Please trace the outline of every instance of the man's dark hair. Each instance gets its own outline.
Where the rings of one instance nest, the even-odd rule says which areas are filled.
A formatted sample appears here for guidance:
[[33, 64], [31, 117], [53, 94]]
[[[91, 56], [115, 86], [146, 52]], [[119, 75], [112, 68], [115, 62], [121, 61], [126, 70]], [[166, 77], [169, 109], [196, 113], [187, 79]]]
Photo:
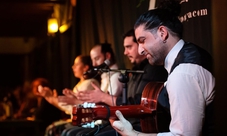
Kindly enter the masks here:
[[166, 0], [161, 3], [160, 4], [156, 9], [150, 10], [141, 15], [137, 20], [134, 26], [134, 30], [135, 29], [141, 25], [144, 25], [144, 29], [147, 30], [154, 30], [156, 27], [156, 29], [160, 26], [162, 25], [165, 26], [171, 30], [172, 34], [177, 36], [180, 38], [182, 38], [183, 26], [178, 17], [180, 13], [181, 9], [179, 2], [174, 0]]
[[[87, 72], [84, 72], [84, 75], [83, 75], [85, 79], [89, 79], [92, 78], [96, 79], [99, 83], [101, 83], [101, 79], [100, 75], [96, 72], [94, 72], [92, 71], [93, 67], [91, 57], [87, 55], [81, 55], [77, 57], [80, 57], [80, 60], [83, 64], [88, 66], [89, 67]], [[88, 72], [89, 71], [91, 72]]]
[[137, 43], [137, 41], [135, 35], [134, 29], [130, 29], [130, 30], [126, 32], [123, 36], [123, 38], [124, 40], [127, 36], [128, 37], [132, 36], [133, 38], [133, 42]]
[[116, 62], [115, 55], [112, 48], [111, 49], [111, 44], [107, 43], [99, 43], [101, 44], [97, 44], [97, 46], [101, 46], [101, 51], [105, 56], [106, 53], [110, 53], [111, 55], [111, 56], [110, 60], [111, 64], [115, 64]]

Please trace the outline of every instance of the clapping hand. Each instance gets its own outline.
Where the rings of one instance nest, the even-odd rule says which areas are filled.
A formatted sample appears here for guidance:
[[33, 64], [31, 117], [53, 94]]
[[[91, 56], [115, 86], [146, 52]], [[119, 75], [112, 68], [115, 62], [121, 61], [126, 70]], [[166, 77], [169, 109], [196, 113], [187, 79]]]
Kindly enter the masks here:
[[75, 96], [80, 100], [86, 102], [96, 103], [103, 102], [101, 101], [103, 97], [105, 97], [106, 94], [96, 85], [93, 83], [90, 84], [93, 86], [94, 90], [80, 91], [78, 93], [77, 92]]
[[41, 85], [39, 85], [38, 88], [38, 95], [44, 97], [57, 97], [57, 92], [54, 88], [53, 92], [49, 87], [44, 87]]
[[65, 95], [58, 96], [58, 101], [62, 103], [64, 105], [70, 105], [81, 104], [84, 102], [79, 100], [78, 100], [76, 96], [77, 93], [75, 93], [71, 90], [66, 88], [61, 92]]

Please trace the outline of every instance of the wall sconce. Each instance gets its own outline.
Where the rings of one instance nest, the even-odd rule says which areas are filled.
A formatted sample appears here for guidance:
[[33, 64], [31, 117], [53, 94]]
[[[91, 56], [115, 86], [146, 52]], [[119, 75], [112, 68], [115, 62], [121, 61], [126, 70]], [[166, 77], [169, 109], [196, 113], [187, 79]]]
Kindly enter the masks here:
[[69, 29], [72, 23], [71, 21], [66, 21], [68, 22], [64, 24], [59, 27], [59, 32], [62, 33], [63, 33]]
[[64, 33], [69, 27], [68, 24], [65, 24], [59, 27], [59, 29], [60, 33]]
[[53, 34], [57, 32], [58, 32], [58, 23], [57, 18], [49, 18], [48, 21], [48, 32], [49, 34]]

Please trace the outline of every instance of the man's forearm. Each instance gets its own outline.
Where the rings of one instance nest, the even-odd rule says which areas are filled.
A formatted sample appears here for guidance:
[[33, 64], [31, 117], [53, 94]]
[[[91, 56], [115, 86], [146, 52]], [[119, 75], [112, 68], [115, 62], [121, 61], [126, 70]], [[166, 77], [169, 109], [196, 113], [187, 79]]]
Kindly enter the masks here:
[[102, 97], [101, 102], [102, 102], [110, 106], [116, 106], [116, 98], [118, 97], [114, 96], [107, 94], [106, 94]]

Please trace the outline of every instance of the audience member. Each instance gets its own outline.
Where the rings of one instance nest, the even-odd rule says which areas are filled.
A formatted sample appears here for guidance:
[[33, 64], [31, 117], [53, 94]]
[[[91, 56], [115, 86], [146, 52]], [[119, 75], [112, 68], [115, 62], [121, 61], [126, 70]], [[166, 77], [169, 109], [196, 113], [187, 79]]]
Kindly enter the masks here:
[[37, 100], [39, 99], [33, 92], [32, 90], [33, 86], [32, 88], [32, 83], [29, 81], [25, 81], [22, 87], [19, 88], [14, 91], [18, 92], [17, 97], [19, 98], [18, 101], [20, 105], [19, 110], [14, 114], [14, 118], [23, 118], [23, 119], [28, 117], [32, 117], [34, 114], [34, 109], [38, 107]]
[[45, 87], [50, 87], [50, 85], [46, 78], [36, 78], [32, 83], [32, 90], [34, 94], [35, 94], [37, 98], [37, 103], [38, 107], [39, 108], [35, 109], [34, 115], [34, 119], [42, 122], [40, 126], [41, 126], [41, 130], [44, 131], [48, 125], [55, 121], [56, 121], [62, 118], [62, 113], [59, 109], [54, 106], [50, 104], [43, 98], [39, 96], [38, 90], [38, 86], [41, 85]]
[[16, 115], [14, 116], [17, 118], [23, 119], [40, 121], [41, 122], [40, 129], [43, 133], [44, 132], [46, 127], [53, 122], [59, 120], [61, 117], [61, 111], [59, 110], [55, 107], [50, 104], [43, 98], [38, 95], [38, 86], [41, 85], [46, 87], [50, 87], [50, 85], [47, 79], [43, 78], [35, 78], [30, 85], [29, 90], [31, 91], [28, 91], [25, 98], [22, 102], [20, 109]]

